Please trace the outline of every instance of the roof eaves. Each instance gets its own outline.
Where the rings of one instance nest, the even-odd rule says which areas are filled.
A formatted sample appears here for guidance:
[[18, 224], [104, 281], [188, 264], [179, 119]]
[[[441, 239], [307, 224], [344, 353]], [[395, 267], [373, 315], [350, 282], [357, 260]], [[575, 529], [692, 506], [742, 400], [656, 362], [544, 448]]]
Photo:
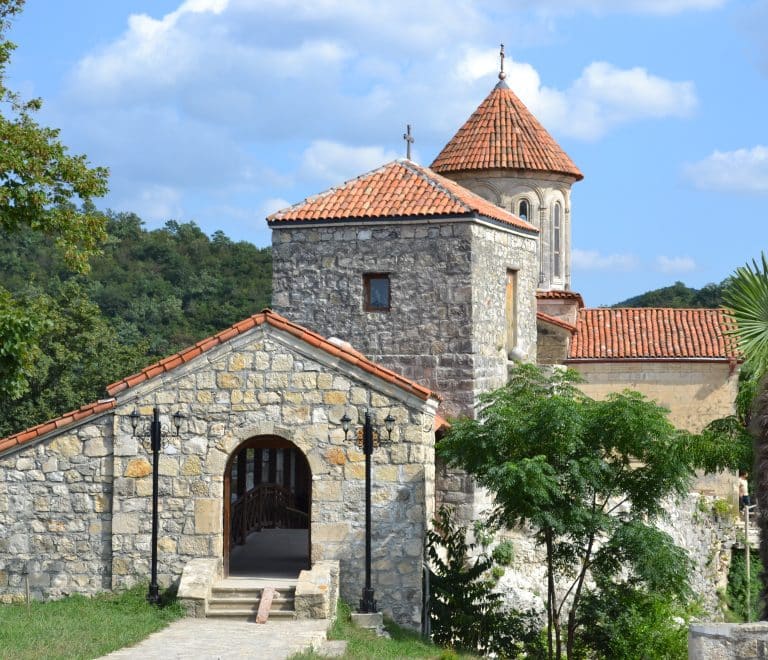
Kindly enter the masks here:
[[0, 454], [30, 443], [54, 431], [61, 431], [114, 408], [116, 404], [114, 397], [87, 404], [76, 410], [71, 411], [60, 416], [21, 431], [0, 440]]

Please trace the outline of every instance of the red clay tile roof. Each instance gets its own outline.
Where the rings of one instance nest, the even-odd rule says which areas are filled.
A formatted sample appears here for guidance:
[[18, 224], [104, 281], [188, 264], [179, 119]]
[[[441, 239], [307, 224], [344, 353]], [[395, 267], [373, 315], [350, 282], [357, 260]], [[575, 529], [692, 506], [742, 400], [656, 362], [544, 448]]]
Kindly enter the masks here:
[[87, 418], [114, 408], [116, 404], [114, 399], [107, 399], [88, 404], [77, 410], [69, 412], [53, 420], [48, 421], [7, 437], [0, 440], [0, 453], [17, 446], [31, 442], [37, 438], [57, 429], [63, 428]]
[[569, 323], [557, 317], [541, 312], [537, 312], [536, 317], [540, 320], [562, 328], [572, 333], [575, 333], [577, 329], [576, 326]]
[[[302, 327], [267, 309], [236, 324], [227, 329], [197, 343], [193, 346], [151, 365], [140, 372], [109, 385], [106, 389], [111, 396], [168, 371], [249, 330], [264, 323], [286, 332], [398, 387], [424, 400], [431, 398], [440, 400], [439, 396], [422, 386], [370, 361], [353, 348], [336, 344]], [[52, 431], [116, 407], [115, 399], [111, 398], [86, 405], [79, 409], [0, 440], [0, 452], [25, 444]]]
[[222, 331], [152, 365], [133, 375], [107, 386], [108, 393], [112, 396], [190, 361], [205, 352], [255, 327], [266, 323], [351, 364], [425, 400], [430, 398], [439, 399], [432, 391], [416, 383], [372, 362], [350, 347], [340, 346], [317, 334], [291, 322], [273, 311], [266, 309]]
[[508, 86], [502, 82], [496, 86], [434, 160], [430, 168], [439, 173], [474, 170], [501, 169], [513, 169], [565, 174], [581, 180], [584, 176], [568, 156]]
[[557, 290], [537, 290], [536, 295], [537, 299], [545, 300], [548, 299], [555, 299], [576, 300], [580, 308], [584, 308], [584, 302], [582, 296], [577, 292]]
[[407, 160], [397, 160], [271, 215], [266, 219], [270, 225], [302, 221], [327, 221], [353, 219], [407, 218], [479, 215], [532, 232], [538, 232], [536, 227], [466, 189], [455, 182]]
[[731, 360], [739, 358], [735, 343], [727, 334], [730, 324], [723, 309], [626, 308], [580, 309], [577, 324], [577, 332], [571, 343], [568, 361], [589, 360], [631, 360], [636, 359], [659, 360], [679, 359], [690, 360]]

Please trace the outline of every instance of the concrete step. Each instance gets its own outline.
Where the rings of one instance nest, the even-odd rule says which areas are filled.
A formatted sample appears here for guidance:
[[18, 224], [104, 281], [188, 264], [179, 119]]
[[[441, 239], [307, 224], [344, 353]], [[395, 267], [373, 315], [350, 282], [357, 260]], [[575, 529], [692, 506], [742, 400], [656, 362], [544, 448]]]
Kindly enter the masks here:
[[[262, 589], [258, 588], [213, 587], [211, 590], [211, 598], [223, 599], [232, 598], [246, 598], [250, 600], [261, 600], [261, 595]], [[280, 598], [293, 600], [296, 590], [294, 587], [286, 588], [275, 588], [275, 600]]]
[[[217, 610], [222, 610], [252, 608], [255, 612], [258, 608], [261, 599], [237, 597], [230, 597], [224, 598], [216, 597], [212, 597], [208, 602], [209, 611]], [[278, 610], [283, 611], [294, 611], [294, 598], [273, 598], [270, 613]]]
[[254, 620], [257, 614], [262, 596], [263, 589], [269, 586], [275, 589], [269, 612], [269, 618], [295, 618], [295, 581], [272, 582], [267, 580], [227, 579], [221, 581], [212, 587], [211, 597], [208, 602], [206, 616], [210, 618], [232, 618], [248, 620]]
[[[233, 609], [209, 611], [206, 615], [207, 618], [216, 618], [237, 619], [251, 621], [255, 620], [258, 607], [251, 609]], [[293, 611], [286, 611], [278, 610], [269, 612], [269, 619], [295, 619], [297, 614]]]

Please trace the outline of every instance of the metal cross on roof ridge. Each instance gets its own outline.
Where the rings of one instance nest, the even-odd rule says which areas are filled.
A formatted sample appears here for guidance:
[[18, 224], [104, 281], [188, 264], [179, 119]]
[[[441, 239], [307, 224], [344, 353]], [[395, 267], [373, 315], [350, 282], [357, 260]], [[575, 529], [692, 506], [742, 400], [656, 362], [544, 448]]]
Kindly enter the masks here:
[[411, 160], [411, 146], [415, 140], [411, 133], [411, 125], [407, 123], [407, 131], [403, 135], [403, 139], [406, 141], [407, 147], [406, 159]]

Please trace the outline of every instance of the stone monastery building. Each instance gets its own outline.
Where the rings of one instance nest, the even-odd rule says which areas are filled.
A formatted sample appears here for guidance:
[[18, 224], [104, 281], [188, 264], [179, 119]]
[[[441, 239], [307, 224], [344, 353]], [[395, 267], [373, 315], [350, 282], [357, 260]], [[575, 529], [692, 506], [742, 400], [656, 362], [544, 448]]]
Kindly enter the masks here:
[[[737, 379], [737, 356], [725, 338], [721, 310], [637, 309], [589, 309], [571, 288], [571, 189], [584, 175], [504, 82], [500, 81], [428, 167], [399, 159], [268, 217], [273, 237], [273, 307], [107, 387], [107, 398], [0, 441], [0, 599], [12, 600], [24, 593], [26, 579], [36, 598], [120, 588], [148, 578], [151, 523], [151, 453], [132, 412], [146, 416], [156, 406], [167, 429], [159, 459], [159, 574], [161, 585], [179, 581], [196, 614], [214, 613], [223, 597], [226, 576], [294, 577], [296, 613], [314, 617], [328, 612], [328, 592], [356, 602], [362, 585], [364, 546], [364, 462], [353, 436], [367, 409], [385, 441], [384, 417], [394, 417], [392, 434], [373, 454], [373, 582], [380, 607], [405, 625], [418, 626], [422, 612], [422, 547], [436, 505], [449, 501], [469, 520], [488, 503], [466, 476], [435, 465], [435, 443], [450, 416], [472, 415], [478, 394], [505, 384], [509, 365], [517, 360], [570, 365], [585, 375], [584, 391], [598, 397], [629, 386], [638, 389], [672, 410], [672, 422], [695, 431], [732, 411]], [[183, 414], [177, 436], [170, 421], [173, 413]], [[353, 420], [348, 440], [341, 421], [345, 414]]]

